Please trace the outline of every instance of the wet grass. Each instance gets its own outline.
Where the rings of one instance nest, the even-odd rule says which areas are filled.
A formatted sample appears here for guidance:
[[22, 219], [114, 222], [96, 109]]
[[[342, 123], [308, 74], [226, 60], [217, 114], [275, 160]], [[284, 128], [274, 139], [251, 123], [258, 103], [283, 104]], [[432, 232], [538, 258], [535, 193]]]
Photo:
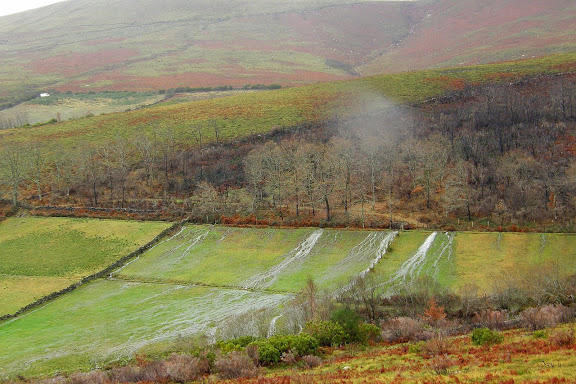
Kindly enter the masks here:
[[16, 320], [0, 323], [0, 377], [17, 372], [28, 375], [51, 374], [57, 371], [93, 368], [104, 363], [132, 356], [138, 350], [146, 345], [166, 339], [174, 339], [181, 335], [194, 334], [218, 325], [220, 321], [235, 313], [268, 306], [276, 306], [285, 296], [262, 293], [165, 284], [148, 284], [118, 281], [108, 281], [100, 280], [51, 302], [39, 310], [27, 314]]

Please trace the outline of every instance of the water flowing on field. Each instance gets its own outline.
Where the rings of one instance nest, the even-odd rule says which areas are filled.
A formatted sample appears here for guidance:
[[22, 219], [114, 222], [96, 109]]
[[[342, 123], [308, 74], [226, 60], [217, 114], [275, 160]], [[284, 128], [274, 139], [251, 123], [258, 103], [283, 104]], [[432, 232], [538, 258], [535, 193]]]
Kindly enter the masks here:
[[242, 283], [242, 287], [247, 289], [264, 288], [271, 286], [274, 282], [279, 274], [289, 267], [302, 262], [309, 256], [312, 250], [322, 235], [324, 231], [320, 229], [313, 232], [307, 239], [302, 242], [294, 249], [285, 256], [282, 261], [265, 272], [254, 276]]
[[339, 263], [334, 269], [340, 272], [348, 270], [356, 265], [367, 265], [367, 267], [361, 271], [355, 276], [351, 276], [351, 281], [344, 287], [336, 291], [335, 295], [338, 295], [349, 290], [358, 280], [364, 277], [373, 270], [387, 252], [391, 244], [398, 234], [398, 232], [375, 232], [371, 233], [360, 243], [350, 250], [346, 258]]
[[389, 294], [393, 293], [396, 288], [403, 285], [410, 285], [421, 276], [425, 275], [437, 279], [440, 273], [440, 267], [443, 262], [451, 262], [453, 254], [454, 233], [444, 233], [432, 232], [425, 240], [414, 254], [402, 264], [400, 268], [393, 274], [391, 278], [382, 285], [387, 286]]

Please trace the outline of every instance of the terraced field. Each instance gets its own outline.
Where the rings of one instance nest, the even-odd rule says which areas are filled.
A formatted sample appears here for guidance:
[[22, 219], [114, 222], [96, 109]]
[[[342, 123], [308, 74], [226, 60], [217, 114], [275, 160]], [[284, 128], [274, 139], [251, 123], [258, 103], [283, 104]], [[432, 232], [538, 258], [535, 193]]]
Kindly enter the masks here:
[[[563, 274], [576, 273], [576, 235], [543, 234], [358, 231], [309, 228], [290, 229], [240, 228], [200, 225], [188, 225], [130, 263], [114, 272], [108, 279], [97, 281], [52, 302], [40, 309], [0, 325], [0, 377], [18, 372], [32, 375], [99, 366], [107, 362], [132, 356], [139, 351], [153, 349], [158, 345], [172, 343], [181, 336], [201, 335], [212, 338], [222, 335], [227, 319], [260, 309], [266, 326], [282, 312], [283, 304], [305, 286], [308, 278], [312, 277], [320, 288], [336, 291], [347, 286], [351, 280], [370, 271], [385, 290], [392, 291], [402, 284], [409, 284], [422, 276], [431, 276], [447, 288], [458, 290], [470, 282], [489, 292], [501, 273], [560, 262]], [[271, 327], [280, 331], [289, 325], [285, 316]]]
[[12, 218], [0, 223], [0, 316], [11, 313], [52, 292], [60, 290], [85, 277], [100, 270], [147, 243], [170, 225], [170, 223], [102, 220], [93, 220], [58, 218]]

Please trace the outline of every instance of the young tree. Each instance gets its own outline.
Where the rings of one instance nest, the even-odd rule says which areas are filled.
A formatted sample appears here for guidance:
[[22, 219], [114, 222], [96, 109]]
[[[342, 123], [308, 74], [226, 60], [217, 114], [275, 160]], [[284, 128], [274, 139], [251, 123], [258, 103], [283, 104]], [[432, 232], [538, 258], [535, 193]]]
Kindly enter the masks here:
[[29, 163], [27, 163], [24, 155], [25, 149], [20, 147], [13, 147], [5, 149], [0, 155], [0, 163], [3, 173], [2, 177], [3, 183], [7, 185], [10, 188], [12, 196], [12, 203], [13, 207], [17, 207], [19, 204], [19, 194], [20, 188], [27, 176]]

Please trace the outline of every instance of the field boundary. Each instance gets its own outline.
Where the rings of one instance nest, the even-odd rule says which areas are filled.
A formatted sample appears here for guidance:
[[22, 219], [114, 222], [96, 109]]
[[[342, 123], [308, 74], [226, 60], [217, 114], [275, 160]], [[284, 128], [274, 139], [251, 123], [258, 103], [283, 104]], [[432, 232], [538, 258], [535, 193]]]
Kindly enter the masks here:
[[177, 231], [189, 221], [186, 219], [173, 224], [173, 225], [164, 230], [148, 243], [127, 255], [122, 257], [112, 264], [101, 270], [91, 275], [84, 277], [79, 281], [61, 290], [53, 292], [25, 306], [13, 313], [0, 316], [0, 322], [7, 320], [13, 319], [21, 315], [37, 308], [66, 294], [75, 290], [97, 279], [107, 277], [117, 269], [139, 256], [157, 244], [166, 237]]
[[114, 281], [120, 281], [145, 284], [169, 285], [194, 287], [211, 288], [215, 288], [227, 290], [232, 290], [252, 292], [272, 294], [280, 294], [293, 295], [296, 293], [292, 291], [283, 290], [248, 288], [232, 285], [223, 285], [200, 282], [191, 282], [179, 280], [173, 280], [149, 278], [132, 277], [124, 275], [114, 275], [107, 280]]

